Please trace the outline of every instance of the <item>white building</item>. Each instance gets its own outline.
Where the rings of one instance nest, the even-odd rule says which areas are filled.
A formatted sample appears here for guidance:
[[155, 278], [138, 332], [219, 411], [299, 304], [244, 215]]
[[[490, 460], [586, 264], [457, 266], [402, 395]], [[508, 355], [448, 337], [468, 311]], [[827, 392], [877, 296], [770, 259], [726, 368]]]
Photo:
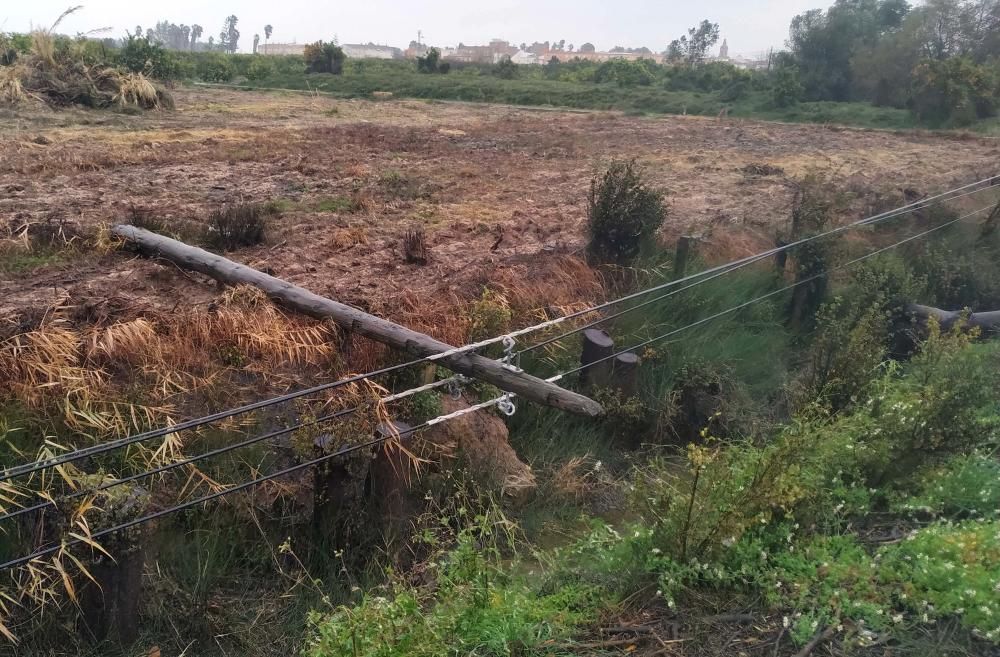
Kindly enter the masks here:
[[370, 44], [343, 44], [341, 47], [345, 54], [348, 58], [369, 59], [393, 59], [402, 58], [403, 54], [400, 49], [388, 46], [369, 43]]
[[511, 56], [512, 62], [519, 65], [524, 65], [539, 64], [539, 59], [537, 54], [518, 49], [518, 52]]

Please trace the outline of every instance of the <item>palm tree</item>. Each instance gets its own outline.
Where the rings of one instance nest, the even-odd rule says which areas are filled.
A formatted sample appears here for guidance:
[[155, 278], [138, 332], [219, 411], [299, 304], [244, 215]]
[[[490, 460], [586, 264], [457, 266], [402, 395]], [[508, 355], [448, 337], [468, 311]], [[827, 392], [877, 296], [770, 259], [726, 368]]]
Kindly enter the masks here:
[[265, 44], [269, 40], [272, 34], [273, 30], [273, 29], [272, 25], [268, 24], [264, 26], [265, 40]]

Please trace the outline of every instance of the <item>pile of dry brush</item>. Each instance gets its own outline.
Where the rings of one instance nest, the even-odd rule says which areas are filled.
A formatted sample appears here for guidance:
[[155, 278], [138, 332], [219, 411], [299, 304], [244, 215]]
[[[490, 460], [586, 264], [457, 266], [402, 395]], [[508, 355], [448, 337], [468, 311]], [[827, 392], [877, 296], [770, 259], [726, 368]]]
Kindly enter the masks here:
[[[13, 104], [32, 99], [54, 106], [80, 105], [94, 108], [127, 107], [138, 107], [146, 109], [172, 108], [173, 102], [169, 92], [142, 73], [130, 72], [102, 63], [89, 63], [81, 45], [76, 42], [59, 42], [53, 32], [59, 21], [47, 30], [37, 30], [31, 34], [31, 49], [27, 54], [3, 59], [6, 65], [0, 65], [0, 104]], [[4, 50], [3, 35], [0, 33], [0, 50]]]

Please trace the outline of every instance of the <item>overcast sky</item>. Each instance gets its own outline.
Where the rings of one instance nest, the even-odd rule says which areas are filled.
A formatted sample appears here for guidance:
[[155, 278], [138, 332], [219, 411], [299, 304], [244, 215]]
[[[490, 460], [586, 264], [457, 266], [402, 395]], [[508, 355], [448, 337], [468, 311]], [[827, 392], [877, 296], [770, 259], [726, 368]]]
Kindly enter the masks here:
[[240, 50], [249, 51], [254, 33], [263, 34], [263, 26], [269, 23], [274, 27], [273, 42], [329, 40], [336, 35], [340, 43], [373, 42], [405, 47], [422, 30], [425, 42], [434, 45], [479, 44], [498, 37], [515, 43], [565, 39], [568, 44], [594, 43], [600, 51], [619, 45], [627, 47], [646, 46], [657, 52], [691, 26], [706, 18], [719, 23], [724, 37], [728, 39], [731, 54], [751, 54], [784, 44], [791, 18], [802, 11], [831, 4], [832, 0], [770, 0], [762, 3], [745, 0], [703, 0], [699, 2], [668, 0], [492, 0], [484, 3], [465, 0], [362, 0], [354, 2], [319, 2], [315, 0], [226, 0], [172, 0], [168, 2], [119, 0], [0, 0], [0, 31], [26, 31], [31, 26], [47, 26], [74, 1], [83, 3], [85, 7], [65, 20], [58, 31], [71, 34], [109, 26], [109, 36], [119, 36], [139, 25], [145, 29], [160, 20], [204, 27], [203, 40], [218, 35], [227, 14], [239, 16]]

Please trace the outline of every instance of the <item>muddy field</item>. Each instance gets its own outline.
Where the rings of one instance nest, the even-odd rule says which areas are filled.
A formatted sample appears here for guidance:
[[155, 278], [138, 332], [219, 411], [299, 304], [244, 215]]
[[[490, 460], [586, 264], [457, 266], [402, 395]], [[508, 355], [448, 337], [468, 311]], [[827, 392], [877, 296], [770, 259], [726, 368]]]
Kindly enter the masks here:
[[[588, 184], [594, 169], [611, 157], [637, 157], [668, 195], [671, 213], [662, 233], [666, 244], [683, 232], [704, 237], [704, 251], [717, 257], [742, 254], [771, 245], [774, 233], [787, 223], [794, 190], [791, 179], [815, 171], [827, 174], [860, 195], [852, 213], [892, 206], [901, 198], [944, 190], [988, 175], [1000, 159], [1000, 141], [944, 134], [907, 134], [684, 117], [630, 117], [609, 113], [546, 111], [496, 106], [410, 101], [344, 101], [310, 95], [194, 89], [176, 90], [177, 110], [134, 116], [79, 110], [20, 109], [0, 116], [0, 237], [9, 237], [24, 229], [54, 233], [70, 245], [26, 267], [0, 269], [0, 316], [11, 317], [65, 295], [78, 300], [114, 298], [164, 309], [208, 300], [216, 291], [202, 279], [120, 253], [101, 254], [90, 247], [102, 227], [123, 221], [134, 206], [168, 221], [204, 222], [209, 212], [235, 201], [273, 201], [280, 209], [265, 246], [238, 251], [231, 256], [320, 293], [394, 316], [401, 289], [422, 298], [462, 295], [497, 277], [528, 282], [547, 275], [548, 265], [582, 248]], [[413, 225], [425, 226], [432, 260], [425, 266], [403, 264], [400, 237]]]

